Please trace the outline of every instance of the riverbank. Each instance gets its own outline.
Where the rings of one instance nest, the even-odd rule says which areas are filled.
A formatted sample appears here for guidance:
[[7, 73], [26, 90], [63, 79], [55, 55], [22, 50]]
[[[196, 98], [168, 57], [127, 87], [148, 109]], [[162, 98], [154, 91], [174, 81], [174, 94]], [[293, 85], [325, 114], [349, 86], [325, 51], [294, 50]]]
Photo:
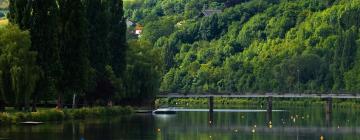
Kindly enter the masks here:
[[0, 124], [16, 124], [20, 122], [29, 121], [50, 122], [58, 122], [66, 120], [72, 120], [70, 119], [79, 120], [88, 119], [92, 118], [107, 117], [132, 114], [134, 112], [132, 108], [130, 107], [123, 107], [117, 106], [115, 107], [95, 107], [89, 108], [69, 109], [65, 109], [61, 110], [57, 109], [51, 109], [47, 108], [45, 109], [41, 109], [37, 112], [15, 112], [11, 111], [0, 113]]
[[[264, 106], [268, 103], [266, 98], [255, 98], [257, 99], [251, 98], [214, 98], [214, 104], [222, 106], [223, 105], [249, 106]], [[208, 99], [206, 98], [170, 98], [172, 99], [164, 98], [159, 98], [161, 99], [156, 99], [156, 103], [155, 101], [156, 106], [170, 105], [173, 106], [199, 106], [204, 105], [204, 106], [208, 104]], [[323, 99], [317, 98], [319, 99], [285, 99], [273, 98], [272, 101], [273, 106], [297, 106], [301, 107], [314, 106], [321, 106], [326, 104], [326, 101]], [[360, 108], [360, 100], [352, 99], [333, 99], [333, 106], [342, 108], [343, 107], [353, 107]]]

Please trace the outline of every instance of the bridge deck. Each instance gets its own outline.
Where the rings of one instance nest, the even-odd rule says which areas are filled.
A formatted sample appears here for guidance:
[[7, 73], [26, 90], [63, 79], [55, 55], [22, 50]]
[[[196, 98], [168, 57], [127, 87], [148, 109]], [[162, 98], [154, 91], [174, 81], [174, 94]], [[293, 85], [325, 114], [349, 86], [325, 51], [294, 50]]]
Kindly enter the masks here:
[[157, 95], [157, 98], [203, 98], [214, 97], [233, 98], [265, 98], [269, 97], [276, 98], [325, 98], [344, 99], [360, 99], [360, 95], [342, 94], [265, 94], [261, 95], [255, 94], [235, 95], [231, 94], [225, 95], [227, 94], [221, 95], [204, 94], [202, 95], [188, 95], [173, 93], [166, 95]]

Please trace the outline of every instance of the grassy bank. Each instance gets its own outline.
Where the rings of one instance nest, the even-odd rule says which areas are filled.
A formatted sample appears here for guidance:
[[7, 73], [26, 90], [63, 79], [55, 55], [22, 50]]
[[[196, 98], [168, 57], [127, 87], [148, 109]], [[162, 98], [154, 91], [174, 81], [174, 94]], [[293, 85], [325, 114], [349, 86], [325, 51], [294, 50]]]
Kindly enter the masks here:
[[[217, 105], [227, 105], [248, 106], [263, 106], [267, 104], [267, 99], [265, 98], [258, 98], [254, 99], [246, 98], [248, 99], [240, 98], [214, 98], [214, 104]], [[163, 105], [182, 106], [192, 106], [207, 105], [208, 103], [208, 99], [206, 98], [174, 98], [170, 99], [166, 98], [156, 99], [156, 105], [159, 106]], [[327, 102], [323, 99], [317, 98], [319, 99], [283, 99], [273, 98], [273, 106], [298, 106], [302, 107], [313, 106], [318, 106], [325, 105]], [[360, 100], [352, 99], [348, 99], [344, 100], [340, 99], [333, 99], [333, 106], [336, 107], [353, 107], [360, 108]]]
[[102, 117], [107, 117], [121, 115], [131, 114], [134, 110], [130, 107], [95, 107], [91, 108], [69, 109], [60, 110], [56, 109], [42, 109], [37, 112], [26, 113], [22, 112], [16, 112], [12, 111], [1, 113], [0, 114], [0, 124], [14, 124], [25, 121], [35, 121], [48, 122], [52, 121], [57, 122], [66, 120], [77, 119], [97, 118]]

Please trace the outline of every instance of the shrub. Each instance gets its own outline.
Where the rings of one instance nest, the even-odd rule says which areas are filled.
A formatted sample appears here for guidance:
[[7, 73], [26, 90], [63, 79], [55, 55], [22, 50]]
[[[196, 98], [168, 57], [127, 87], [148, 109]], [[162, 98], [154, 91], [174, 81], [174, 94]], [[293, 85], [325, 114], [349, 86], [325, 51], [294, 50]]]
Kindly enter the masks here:
[[27, 113], [22, 112], [10, 113], [0, 113], [0, 124], [10, 124], [25, 121], [40, 121], [44, 122], [49, 121], [60, 121], [72, 119], [80, 119], [93, 118], [106, 117], [118, 115], [122, 115], [129, 114], [133, 112], [131, 107], [95, 107], [93, 108], [68, 109], [64, 110], [52, 109], [35, 112]]
[[4, 112], [5, 113], [0, 113], [0, 124], [8, 124], [15, 123], [16, 122], [16, 118], [8, 113]]

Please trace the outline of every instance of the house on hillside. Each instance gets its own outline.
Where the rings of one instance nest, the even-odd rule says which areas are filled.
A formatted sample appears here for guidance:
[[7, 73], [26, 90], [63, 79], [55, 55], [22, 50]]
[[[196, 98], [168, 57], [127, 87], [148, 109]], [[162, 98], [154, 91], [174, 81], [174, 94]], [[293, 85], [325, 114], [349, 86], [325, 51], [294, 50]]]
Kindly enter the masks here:
[[126, 22], [127, 29], [128, 33], [128, 36], [132, 36], [133, 38], [137, 38], [141, 37], [141, 33], [142, 33], [144, 27], [140, 24], [133, 21], [127, 19]]
[[203, 16], [207, 17], [211, 16], [215, 14], [221, 14], [222, 12], [222, 10], [212, 9], [206, 9], [208, 10], [203, 10], [202, 13]]
[[141, 37], [141, 34], [143, 30], [143, 26], [139, 24], [136, 24], [135, 30], [135, 34], [139, 36], [137, 37]]

